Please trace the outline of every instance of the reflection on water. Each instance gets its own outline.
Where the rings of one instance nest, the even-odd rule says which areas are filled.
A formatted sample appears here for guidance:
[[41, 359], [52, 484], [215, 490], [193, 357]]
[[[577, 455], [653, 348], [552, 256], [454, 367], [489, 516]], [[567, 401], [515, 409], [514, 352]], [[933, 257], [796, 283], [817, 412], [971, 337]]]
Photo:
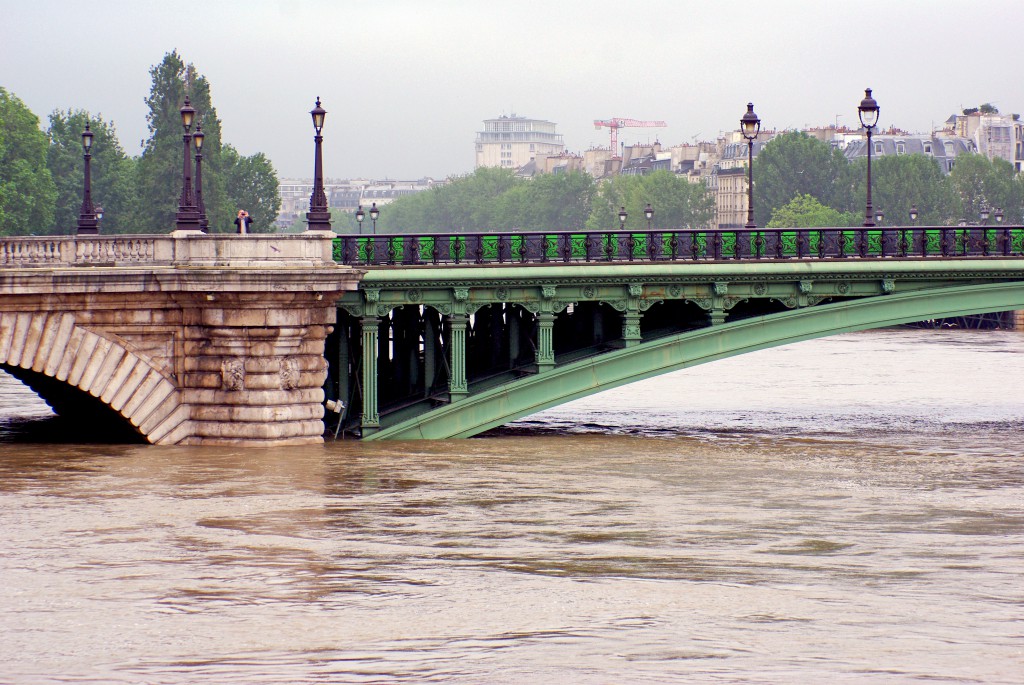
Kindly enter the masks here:
[[1018, 428], [1024, 397], [1024, 335], [901, 331], [844, 336], [765, 352], [685, 371], [537, 415], [479, 439], [447, 442], [355, 443], [272, 450], [21, 444], [0, 444], [0, 613], [0, 682], [627, 682], [710, 681], [777, 682], [949, 680], [959, 682], [1017, 682], [1023, 669], [1020, 617], [1024, 601], [1024, 473]]

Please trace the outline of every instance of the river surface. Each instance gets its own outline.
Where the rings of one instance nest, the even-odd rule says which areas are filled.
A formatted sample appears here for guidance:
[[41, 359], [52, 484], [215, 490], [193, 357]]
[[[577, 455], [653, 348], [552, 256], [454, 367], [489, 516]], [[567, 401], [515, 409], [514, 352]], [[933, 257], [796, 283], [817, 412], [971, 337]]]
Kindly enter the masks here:
[[1024, 333], [894, 330], [839, 336], [751, 354], [662, 377], [556, 408], [476, 439], [444, 442], [339, 443], [271, 450], [51, 444], [62, 428], [39, 401], [6, 376], [0, 382], [0, 509], [0, 683], [453, 683], [884, 682], [1022, 683], [1024, 668]]

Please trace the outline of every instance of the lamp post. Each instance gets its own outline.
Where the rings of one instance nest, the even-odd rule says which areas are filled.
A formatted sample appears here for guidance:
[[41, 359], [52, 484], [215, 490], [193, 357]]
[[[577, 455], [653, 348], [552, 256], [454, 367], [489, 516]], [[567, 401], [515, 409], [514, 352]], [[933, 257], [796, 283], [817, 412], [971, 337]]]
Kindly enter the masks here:
[[201, 175], [202, 149], [205, 136], [202, 131], [201, 124], [198, 124], [193, 139], [195, 150], [195, 203], [198, 216], [200, 230], [207, 233], [208, 219], [205, 210], [205, 206], [202, 193], [202, 179]]
[[878, 225], [882, 225], [884, 220], [884, 212], [880, 209], [875, 211], [875, 220]]
[[375, 235], [376, 231], [376, 222], [379, 216], [380, 212], [376, 205], [375, 201], [371, 206], [369, 213], [372, 223], [372, 234]]
[[909, 217], [912, 224], [916, 223], [918, 216], [918, 210], [916, 204], [912, 204], [912, 205], [909, 211]]
[[990, 208], [986, 205], [982, 205], [980, 211], [980, 215], [981, 221], [983, 225], [987, 225], [990, 215]]
[[77, 235], [95, 235], [99, 233], [98, 224], [91, 197], [91, 150], [94, 134], [90, 131], [89, 122], [87, 121], [85, 129], [82, 134], [82, 144], [84, 152], [84, 176], [83, 199], [77, 226]]
[[322, 153], [322, 130], [326, 113], [322, 107], [318, 96], [314, 108], [310, 113], [316, 134], [315, 139], [314, 186], [310, 201], [310, 208], [307, 214], [308, 230], [331, 230], [330, 214], [323, 184]]
[[199, 214], [195, 206], [192, 183], [191, 150], [191, 128], [195, 114], [195, 109], [191, 107], [190, 100], [187, 95], [184, 103], [179, 111], [184, 132], [183, 139], [183, 183], [176, 220], [176, 230], [200, 230]]
[[648, 232], [652, 231], [651, 230], [651, 224], [654, 214], [654, 210], [648, 202], [644, 209], [644, 214], [647, 221]]
[[356, 210], [355, 217], [357, 222], [358, 232], [361, 236], [362, 232], [362, 224], [365, 218], [365, 214], [363, 210], [361, 205], [358, 205], [357, 212]]
[[620, 230], [624, 230], [625, 223], [628, 217], [628, 214], [623, 205], [618, 213], [618, 217], [620, 224]]
[[873, 130], [877, 124], [879, 113], [879, 106], [871, 94], [873, 90], [866, 88], [865, 95], [858, 108], [858, 112], [861, 124], [866, 129], [867, 143], [867, 181], [866, 206], [864, 226], [871, 227], [875, 225], [872, 208], [871, 158], [872, 149], [871, 138]]
[[756, 139], [759, 132], [761, 121], [754, 112], [752, 103], [748, 103], [747, 107], [747, 111], [742, 117], [740, 121], [741, 133], [748, 143], [748, 213], [747, 222], [745, 228], [752, 229], [757, 227], [753, 217], [754, 210], [753, 205], [752, 149], [754, 140]]

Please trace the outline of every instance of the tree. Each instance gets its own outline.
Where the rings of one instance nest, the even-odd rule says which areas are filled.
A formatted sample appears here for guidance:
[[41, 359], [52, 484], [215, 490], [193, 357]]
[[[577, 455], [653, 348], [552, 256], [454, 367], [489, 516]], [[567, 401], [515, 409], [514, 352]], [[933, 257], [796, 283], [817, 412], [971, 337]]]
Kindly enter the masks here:
[[714, 196], [703, 183], [692, 184], [668, 171], [657, 171], [650, 174], [641, 176], [618, 176], [600, 184], [587, 225], [588, 229], [598, 231], [619, 228], [618, 214], [620, 207], [625, 208], [628, 215], [627, 228], [646, 229], [647, 225], [643, 212], [649, 203], [655, 212], [652, 227], [666, 229], [697, 228], [707, 225], [714, 215]]
[[[182, 187], [183, 142], [180, 109], [187, 93], [196, 112], [196, 125], [201, 125], [204, 133], [202, 191], [211, 232], [229, 232], [234, 230], [233, 222], [236, 204], [226, 191], [228, 167], [222, 158], [221, 123], [212, 104], [209, 80], [197, 72], [193, 64], [186, 65], [175, 50], [150, 70], [153, 81], [150, 94], [146, 101], [150, 111], [147, 117], [150, 134], [137, 167], [137, 189], [140, 202], [140, 218], [137, 224], [142, 232], [159, 232], [173, 227]], [[268, 207], [271, 200], [261, 197], [260, 203]]]
[[815, 198], [806, 194], [799, 194], [789, 202], [773, 211], [771, 220], [766, 224], [766, 228], [809, 228], [832, 227], [846, 227], [857, 225], [859, 216], [851, 212], [842, 212], [822, 204]]
[[807, 194], [817, 199], [821, 204], [845, 211], [852, 210], [852, 183], [850, 165], [841, 151], [802, 132], [789, 132], [777, 136], [767, 143], [753, 161], [755, 222], [759, 225], [764, 225], [775, 210], [784, 205], [798, 195]]
[[382, 212], [376, 229], [383, 233], [416, 232], [468, 232], [492, 230], [499, 227], [499, 201], [503, 194], [526, 181], [517, 179], [511, 169], [477, 168], [472, 174], [457, 178], [445, 185], [399, 199], [388, 205], [388, 212]]
[[278, 193], [278, 178], [272, 164], [262, 152], [246, 157], [241, 156], [231, 145], [225, 145], [222, 150], [222, 167], [225, 180], [225, 190], [232, 206], [249, 211], [253, 224], [252, 232], [265, 233], [274, 232], [274, 223], [280, 209], [280, 197]]
[[0, 86], [0, 235], [34, 235], [48, 232], [53, 222], [55, 201], [57, 196], [56, 188], [46, 163], [47, 147], [46, 136], [40, 128], [38, 117], [27, 108], [19, 98]]
[[993, 208], [1000, 207], [1010, 216], [1020, 216], [1022, 199], [1019, 191], [1021, 187], [1020, 183], [1015, 182], [1013, 165], [1002, 159], [990, 160], [982, 154], [958, 155], [948, 180], [954, 191], [959, 197], [961, 205], [960, 217], [968, 223], [978, 221], [983, 207]]
[[59, 234], [74, 234], [82, 201], [84, 165], [81, 133], [88, 122], [91, 131], [94, 135], [91, 150], [91, 195], [95, 207], [103, 207], [105, 215], [100, 227], [102, 233], [123, 233], [133, 230], [134, 210], [134, 162], [126, 155], [119, 142], [113, 125], [82, 110], [55, 111], [49, 115], [49, 132], [50, 142], [47, 153], [47, 165], [56, 185], [57, 196], [51, 232]]
[[570, 230], [577, 231], [582, 230], [591, 211], [591, 205], [595, 190], [595, 183], [592, 177], [579, 170], [566, 173], [539, 175], [530, 181], [514, 186], [501, 195], [495, 215], [495, 227], [504, 230], [516, 229], [530, 231]]
[[[951, 184], [943, 174], [935, 158], [920, 154], [880, 156], [872, 161], [873, 189], [873, 203], [875, 210], [883, 209], [886, 225], [908, 224], [911, 205], [916, 206], [919, 216], [917, 221], [918, 225], [942, 225], [956, 222], [960, 215], [960, 203]], [[866, 160], [857, 160], [853, 170], [860, 183], [855, 196], [861, 198], [865, 197], [866, 171]]]

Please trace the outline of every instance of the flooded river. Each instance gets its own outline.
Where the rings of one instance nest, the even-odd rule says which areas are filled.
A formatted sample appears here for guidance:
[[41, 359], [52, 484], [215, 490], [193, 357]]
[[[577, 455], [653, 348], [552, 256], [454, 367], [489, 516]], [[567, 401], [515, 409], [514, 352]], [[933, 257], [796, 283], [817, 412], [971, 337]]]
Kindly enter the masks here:
[[0, 382], [0, 556], [0, 683], [423, 683], [908, 682], [1021, 683], [1024, 666], [1024, 339], [1021, 333], [895, 330], [846, 335], [755, 353], [647, 381], [544, 412], [474, 440], [336, 444], [269, 450], [51, 444], [63, 429], [43, 405], [8, 376]]

